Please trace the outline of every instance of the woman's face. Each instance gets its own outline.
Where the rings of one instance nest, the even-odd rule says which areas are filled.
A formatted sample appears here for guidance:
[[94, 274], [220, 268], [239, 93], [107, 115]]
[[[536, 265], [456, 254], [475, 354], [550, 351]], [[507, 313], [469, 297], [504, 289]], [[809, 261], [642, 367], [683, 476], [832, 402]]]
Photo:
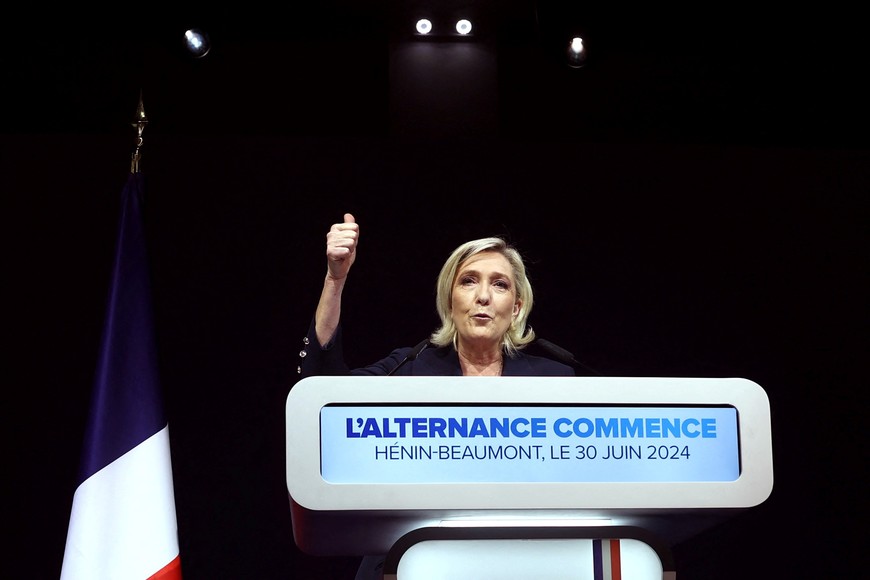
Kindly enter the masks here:
[[491, 347], [500, 345], [503, 337], [509, 328], [521, 305], [516, 298], [516, 290], [513, 271], [509, 262], [501, 253], [493, 251], [484, 251], [467, 258], [458, 268], [451, 295], [451, 316], [458, 332], [459, 344], [465, 346]]

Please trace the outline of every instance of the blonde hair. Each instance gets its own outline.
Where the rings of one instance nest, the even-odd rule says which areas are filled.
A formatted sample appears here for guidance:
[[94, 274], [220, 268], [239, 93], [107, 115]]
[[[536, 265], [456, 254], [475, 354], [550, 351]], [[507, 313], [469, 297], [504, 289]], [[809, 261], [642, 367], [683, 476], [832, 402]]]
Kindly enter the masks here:
[[451, 316], [452, 308], [451, 302], [452, 292], [458, 270], [467, 259], [482, 252], [491, 251], [499, 253], [507, 259], [513, 271], [516, 294], [515, 298], [521, 305], [518, 313], [503, 339], [503, 350], [511, 357], [535, 339], [535, 334], [532, 328], [526, 324], [533, 305], [533, 290], [527, 275], [523, 260], [518, 250], [499, 237], [489, 237], [467, 242], [456, 248], [445, 262], [438, 276], [436, 286], [436, 308], [441, 320], [441, 326], [431, 334], [430, 340], [435, 346], [442, 347], [456, 343], [457, 330]]

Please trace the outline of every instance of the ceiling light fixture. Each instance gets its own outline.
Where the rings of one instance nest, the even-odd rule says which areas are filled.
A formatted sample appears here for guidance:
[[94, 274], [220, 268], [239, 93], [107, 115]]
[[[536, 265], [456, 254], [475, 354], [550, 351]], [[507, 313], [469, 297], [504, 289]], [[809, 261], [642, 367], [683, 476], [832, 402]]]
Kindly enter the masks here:
[[580, 68], [585, 64], [587, 57], [587, 51], [583, 41], [582, 37], [576, 36], [571, 39], [568, 45], [566, 52], [567, 61], [569, 66], [573, 68]]
[[424, 18], [417, 21], [415, 27], [418, 34], [425, 35], [432, 31], [432, 24], [429, 20]]
[[210, 51], [210, 41], [208, 35], [199, 29], [194, 28], [188, 30], [184, 33], [185, 45], [189, 53], [190, 53], [196, 58], [202, 58]]
[[470, 21], [466, 19], [461, 19], [456, 22], [455, 28], [458, 34], [465, 36], [471, 33], [472, 29], [472, 25]]

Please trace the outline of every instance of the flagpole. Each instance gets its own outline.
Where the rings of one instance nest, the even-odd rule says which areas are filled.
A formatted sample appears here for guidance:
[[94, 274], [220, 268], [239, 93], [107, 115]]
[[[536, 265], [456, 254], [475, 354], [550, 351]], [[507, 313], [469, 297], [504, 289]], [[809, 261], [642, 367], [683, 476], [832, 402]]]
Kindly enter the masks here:
[[136, 118], [132, 124], [137, 130], [137, 138], [135, 144], [135, 149], [132, 155], [131, 166], [131, 174], [139, 173], [140, 151], [143, 144], [143, 131], [148, 122], [144, 109], [142, 94], [141, 89], [136, 114]]

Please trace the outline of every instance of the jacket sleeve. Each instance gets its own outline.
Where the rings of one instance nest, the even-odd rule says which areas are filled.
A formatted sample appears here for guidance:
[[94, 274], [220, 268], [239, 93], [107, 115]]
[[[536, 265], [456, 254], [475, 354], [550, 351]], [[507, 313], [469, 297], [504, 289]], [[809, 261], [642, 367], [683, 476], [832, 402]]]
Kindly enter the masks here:
[[321, 346], [316, 335], [314, 318], [312, 318], [308, 331], [302, 342], [302, 347], [298, 355], [297, 375], [299, 380], [307, 377], [321, 375], [335, 376], [346, 375], [374, 375], [379, 376], [386, 375], [400, 364], [412, 349], [408, 347], [394, 349], [388, 357], [364, 367], [351, 370], [347, 364], [343, 353], [342, 328], [340, 324], [331, 340], [326, 345]]
[[302, 347], [298, 355], [299, 359], [297, 369], [297, 375], [300, 380], [309, 376], [324, 375], [346, 375], [351, 373], [344, 359], [342, 341], [342, 329], [340, 324], [332, 338], [326, 345], [321, 346], [316, 335], [314, 318], [312, 317], [308, 331], [302, 342]]

